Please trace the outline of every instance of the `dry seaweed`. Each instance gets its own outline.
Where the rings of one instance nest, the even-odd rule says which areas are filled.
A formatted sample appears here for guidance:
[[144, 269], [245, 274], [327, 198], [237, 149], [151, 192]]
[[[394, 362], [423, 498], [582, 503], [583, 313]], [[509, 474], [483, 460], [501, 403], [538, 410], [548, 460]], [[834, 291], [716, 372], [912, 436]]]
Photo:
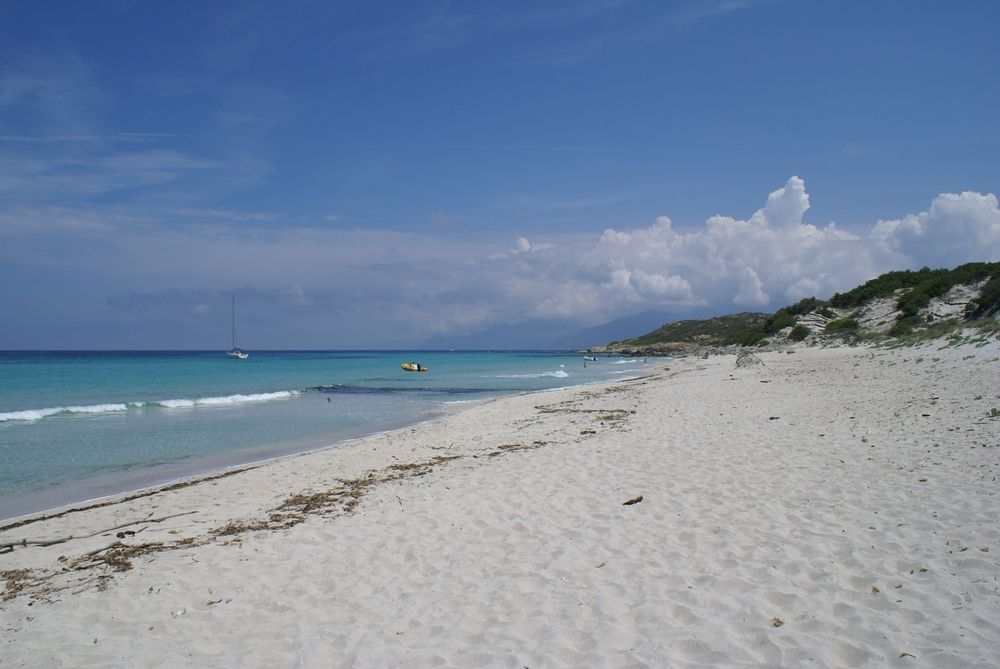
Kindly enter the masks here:
[[[437, 467], [452, 461], [478, 457], [472, 453], [464, 455], [441, 455], [422, 461], [389, 465], [383, 469], [370, 471], [355, 479], [340, 479], [328, 489], [298, 492], [287, 497], [260, 517], [231, 521], [196, 537], [188, 537], [172, 542], [125, 543], [136, 536], [130, 532], [119, 532], [118, 541], [75, 557], [60, 556], [57, 568], [48, 571], [12, 570], [0, 573], [5, 583], [3, 599], [12, 599], [22, 594], [37, 598], [50, 596], [54, 593], [75, 588], [77, 593], [91, 588], [106, 589], [114, 573], [132, 569], [136, 559], [171, 550], [196, 547], [212, 543], [224, 537], [238, 537], [242, 534], [291, 528], [312, 516], [336, 517], [354, 512], [369, 489], [380, 484], [405, 480], [429, 474]], [[244, 468], [155, 489], [134, 495], [38, 517], [6, 526], [0, 531], [33, 522], [56, 518], [67, 514], [121, 503], [233, 475], [251, 469]], [[596, 419], [607, 422], [623, 420], [635, 411], [623, 409], [588, 409], [570, 406], [575, 401], [537, 408], [544, 413], [562, 412], [594, 415]], [[493, 456], [542, 447], [551, 442], [539, 439], [529, 443], [509, 443], [497, 445], [488, 455]], [[89, 536], [145, 523], [155, 523], [184, 513], [160, 518], [145, 518], [102, 530]], [[70, 536], [37, 544], [48, 545], [83, 538]], [[76, 573], [89, 575], [85, 577], [69, 577]], [[72, 580], [57, 582], [55, 576]], [[36, 544], [23, 539], [21, 545]]]
[[255, 469], [262, 465], [253, 465], [208, 476], [188, 480], [141, 492], [129, 496], [111, 499], [106, 501], [98, 502], [81, 507], [76, 507], [50, 514], [36, 516], [5, 525], [0, 526], [0, 533], [5, 531], [40, 521], [55, 519], [70, 514], [115, 505], [134, 500], [184, 488], [201, 483], [220, 479]]
[[5, 601], [13, 599], [23, 590], [27, 587], [32, 578], [32, 574], [30, 570], [26, 569], [17, 569], [0, 572], [0, 577], [5, 581], [5, 587], [2, 598]]

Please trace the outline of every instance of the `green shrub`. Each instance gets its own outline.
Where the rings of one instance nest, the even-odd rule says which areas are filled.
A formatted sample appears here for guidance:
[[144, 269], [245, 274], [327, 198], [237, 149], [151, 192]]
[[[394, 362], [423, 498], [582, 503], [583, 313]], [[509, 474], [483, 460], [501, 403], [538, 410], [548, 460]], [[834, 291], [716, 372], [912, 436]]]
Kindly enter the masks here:
[[911, 326], [899, 323], [895, 323], [890, 329], [887, 334], [891, 337], [902, 337], [908, 335], [912, 333], [912, 328]]
[[834, 311], [827, 307], [821, 307], [817, 312], [822, 316], [826, 318], [833, 318], [837, 315]]
[[758, 344], [767, 337], [765, 333], [762, 329], [758, 329], [749, 329], [735, 335], [728, 343], [746, 347], [747, 346], [753, 346]]
[[839, 319], [828, 322], [823, 331], [828, 334], [849, 333], [857, 332], [860, 327], [860, 325], [858, 321], [854, 319]]
[[839, 308], [858, 306], [870, 299], [890, 296], [898, 289], [911, 289], [897, 301], [899, 308], [907, 311], [907, 315], [911, 315], [926, 305], [931, 298], [942, 295], [955, 285], [969, 283], [1000, 274], [1000, 263], [967, 263], [952, 270], [923, 268], [917, 271], [900, 271], [888, 272], [857, 287], [848, 292], [835, 294], [828, 302], [832, 305]]
[[888, 332], [889, 336], [898, 337], [910, 334], [916, 326], [924, 324], [917, 314], [900, 317]]
[[798, 342], [804, 340], [810, 333], [810, 329], [803, 325], [795, 325], [792, 329], [788, 336], [789, 340]]
[[982, 287], [979, 297], [971, 301], [966, 307], [965, 318], [968, 320], [978, 319], [992, 314], [1000, 310], [1000, 274], [994, 274], [990, 280]]
[[784, 310], [793, 315], [802, 315], [810, 313], [825, 304], [814, 297], [809, 297], [801, 300], [795, 304], [784, 308]]
[[795, 322], [794, 317], [784, 308], [778, 310], [774, 315], [768, 318], [764, 325], [763, 330], [765, 334], [773, 334], [787, 327], [793, 326]]

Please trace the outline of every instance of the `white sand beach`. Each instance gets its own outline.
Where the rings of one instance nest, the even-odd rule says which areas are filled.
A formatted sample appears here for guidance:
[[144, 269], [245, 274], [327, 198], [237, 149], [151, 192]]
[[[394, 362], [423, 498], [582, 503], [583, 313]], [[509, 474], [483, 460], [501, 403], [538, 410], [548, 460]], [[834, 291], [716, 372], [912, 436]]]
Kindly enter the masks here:
[[6, 587], [0, 607], [0, 667], [531, 667], [1000, 667], [1000, 416], [1000, 353], [997, 342], [946, 348], [940, 340], [915, 349], [809, 348], [758, 354], [764, 364], [737, 368], [734, 355], [650, 361], [651, 376], [635, 381], [514, 397], [476, 405], [431, 423], [265, 464], [241, 472], [5, 528], [0, 543], [28, 542], [0, 556]]

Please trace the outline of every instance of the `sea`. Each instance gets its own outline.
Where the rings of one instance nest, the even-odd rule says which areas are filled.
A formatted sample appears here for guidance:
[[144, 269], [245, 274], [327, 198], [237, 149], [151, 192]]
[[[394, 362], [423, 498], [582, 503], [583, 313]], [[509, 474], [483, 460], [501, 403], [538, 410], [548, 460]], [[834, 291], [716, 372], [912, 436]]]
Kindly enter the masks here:
[[[148, 352], [28, 352], [0, 351], [0, 520], [166, 483], [234, 466], [330, 446], [439, 417], [457, 405], [504, 396], [642, 376], [644, 359], [607, 357], [585, 362], [580, 354], [558, 352], [252, 351], [246, 360], [233, 359], [218, 351]], [[406, 372], [399, 364], [412, 361], [428, 368], [427, 372]]]

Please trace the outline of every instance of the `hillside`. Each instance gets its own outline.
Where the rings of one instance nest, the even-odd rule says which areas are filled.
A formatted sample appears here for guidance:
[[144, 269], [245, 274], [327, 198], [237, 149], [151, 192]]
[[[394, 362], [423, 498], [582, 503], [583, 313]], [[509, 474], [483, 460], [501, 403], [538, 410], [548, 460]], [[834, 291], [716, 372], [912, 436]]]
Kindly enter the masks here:
[[997, 318], [1000, 307], [1000, 263], [969, 263], [953, 269], [928, 269], [888, 272], [847, 292], [835, 294], [827, 301], [810, 298], [780, 309], [773, 314], [743, 313], [702, 320], [671, 323], [640, 337], [610, 343], [594, 350], [635, 355], [657, 355], [709, 348], [780, 345], [803, 341], [817, 345], [834, 340], [869, 341], [897, 340], [903, 342], [950, 335], [963, 328], [975, 327], [991, 331], [1000, 329]]
[[744, 332], [763, 327], [769, 316], [763, 313], [746, 312], [700, 320], [688, 320], [665, 324], [653, 332], [634, 338], [612, 343], [603, 348], [607, 350], [641, 350], [647, 355], [672, 352], [706, 346], [724, 346], [731, 343]]

